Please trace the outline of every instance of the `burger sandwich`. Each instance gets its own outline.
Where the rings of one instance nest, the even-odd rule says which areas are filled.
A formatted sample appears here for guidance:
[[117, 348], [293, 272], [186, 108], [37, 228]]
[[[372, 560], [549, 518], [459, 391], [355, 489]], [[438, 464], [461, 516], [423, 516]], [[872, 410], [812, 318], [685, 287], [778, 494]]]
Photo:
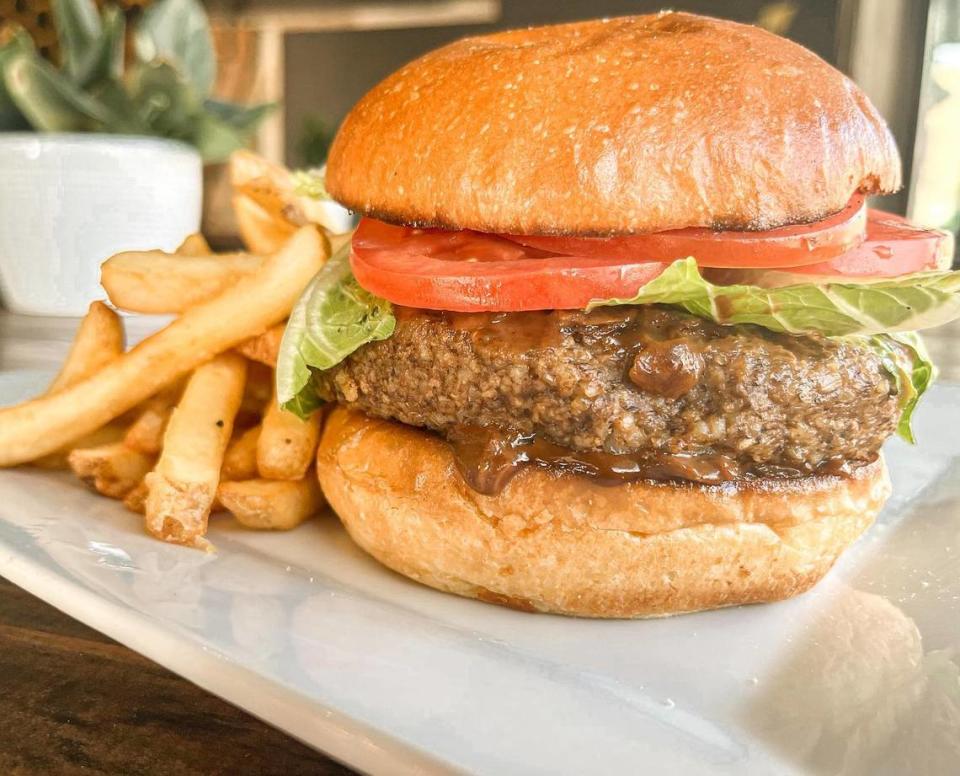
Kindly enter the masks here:
[[810, 588], [871, 523], [890, 492], [880, 446], [895, 432], [911, 440], [910, 415], [934, 373], [916, 332], [960, 316], [960, 273], [949, 271], [951, 236], [866, 207], [865, 196], [893, 192], [901, 185], [898, 152], [884, 120], [852, 81], [801, 46], [754, 27], [677, 12], [503, 32], [461, 40], [421, 57], [379, 83], [347, 116], [332, 146], [325, 177], [311, 187], [363, 216], [352, 238], [318, 273], [291, 315], [281, 346], [277, 398], [300, 415], [331, 402], [316, 465], [323, 491], [355, 541], [383, 564], [428, 586], [520, 609], [600, 617], [652, 616], [787, 598]]

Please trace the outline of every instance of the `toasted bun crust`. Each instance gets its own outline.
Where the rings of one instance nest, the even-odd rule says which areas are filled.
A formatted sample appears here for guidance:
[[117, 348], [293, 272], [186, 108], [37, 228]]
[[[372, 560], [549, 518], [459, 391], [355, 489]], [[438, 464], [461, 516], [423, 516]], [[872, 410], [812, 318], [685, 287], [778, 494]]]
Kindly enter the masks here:
[[594, 617], [656, 616], [747, 603], [779, 600], [805, 591], [825, 574], [843, 550], [868, 527], [890, 493], [883, 460], [860, 469], [854, 478], [826, 477], [762, 481], [748, 487], [680, 485], [636, 482], [614, 487], [603, 486], [585, 478], [526, 468], [497, 496], [484, 496], [468, 488], [456, 470], [448, 445], [422, 430], [337, 408], [328, 419], [318, 451], [317, 470], [323, 491], [356, 543], [388, 567], [434, 588], [522, 609]]
[[519, 30], [460, 40], [423, 56], [394, 73], [365, 96], [345, 119], [329, 155], [326, 184], [333, 197], [352, 209], [391, 222], [505, 233], [604, 235], [692, 227], [762, 229], [819, 219], [842, 208], [854, 192], [891, 192], [900, 186], [900, 163], [893, 137], [867, 97], [846, 77], [805, 48], [755, 27], [682, 13], [665, 13]]

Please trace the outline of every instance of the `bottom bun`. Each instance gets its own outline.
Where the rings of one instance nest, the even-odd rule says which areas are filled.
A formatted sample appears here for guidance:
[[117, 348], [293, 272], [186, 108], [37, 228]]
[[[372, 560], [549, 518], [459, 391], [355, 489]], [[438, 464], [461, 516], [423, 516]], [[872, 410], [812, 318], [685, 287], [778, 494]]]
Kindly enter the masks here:
[[656, 616], [787, 598], [805, 591], [825, 575], [842, 551], [869, 526], [891, 491], [883, 459], [859, 469], [852, 477], [823, 476], [710, 486], [639, 481], [610, 487], [580, 476], [523, 468], [499, 495], [485, 496], [471, 489], [457, 472], [449, 445], [426, 431], [337, 408], [327, 421], [318, 453], [317, 471], [325, 495], [356, 543], [389, 568], [434, 588], [524, 610], [594, 617], [633, 617]]

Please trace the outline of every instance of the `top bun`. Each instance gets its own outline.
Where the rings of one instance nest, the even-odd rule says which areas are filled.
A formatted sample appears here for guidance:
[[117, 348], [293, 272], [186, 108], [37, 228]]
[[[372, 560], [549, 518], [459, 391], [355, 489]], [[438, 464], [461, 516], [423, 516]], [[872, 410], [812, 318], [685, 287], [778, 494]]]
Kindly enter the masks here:
[[900, 163], [894, 140], [876, 109], [853, 82], [805, 48], [755, 27], [682, 13], [664, 13], [502, 32], [455, 42], [419, 58], [388, 77], [363, 98], [344, 121], [328, 157], [327, 186], [332, 195], [350, 209], [394, 223], [504, 233], [594, 235], [626, 234], [695, 226], [760, 230], [816, 220], [842, 209], [854, 192], [887, 193], [900, 187]]

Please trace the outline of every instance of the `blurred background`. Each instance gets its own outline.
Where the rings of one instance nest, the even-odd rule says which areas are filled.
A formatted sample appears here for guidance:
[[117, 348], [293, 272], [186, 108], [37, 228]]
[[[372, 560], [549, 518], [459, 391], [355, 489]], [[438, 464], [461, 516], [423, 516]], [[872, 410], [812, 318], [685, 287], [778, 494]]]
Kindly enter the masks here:
[[[261, 123], [251, 144], [266, 157], [296, 167], [321, 165], [340, 120], [365, 91], [403, 63], [452, 39], [498, 29], [603, 16], [651, 12], [663, 7], [660, 0], [306, 0], [214, 0], [204, 4], [210, 16], [218, 65], [214, 96], [242, 103], [275, 102], [279, 107]], [[898, 142], [904, 163], [905, 189], [881, 203], [884, 208], [910, 215], [921, 223], [957, 231], [960, 220], [960, 0], [737, 0], [681, 0], [670, 7], [757, 24], [800, 42], [852, 76], [863, 87], [888, 120]], [[49, 0], [0, 0], [0, 22], [16, 21], [30, 33], [40, 51], [55, 63], [59, 56]], [[210, 164], [205, 171], [206, 195], [205, 231], [217, 242], [229, 242], [235, 231], [228, 203], [229, 189], [222, 169]], [[150, 4], [150, 0], [122, 0], [129, 28]]]

